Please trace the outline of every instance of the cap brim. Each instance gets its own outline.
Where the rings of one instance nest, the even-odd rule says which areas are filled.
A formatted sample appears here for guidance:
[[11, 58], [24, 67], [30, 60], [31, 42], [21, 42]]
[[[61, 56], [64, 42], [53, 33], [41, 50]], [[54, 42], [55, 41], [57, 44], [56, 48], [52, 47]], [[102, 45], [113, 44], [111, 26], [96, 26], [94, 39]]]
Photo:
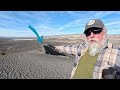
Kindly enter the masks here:
[[95, 29], [93, 30], [102, 29], [104, 28], [96, 27], [89, 27], [91, 28], [87, 28], [84, 32], [84, 33], [89, 30], [92, 30]]
[[100, 27], [89, 27], [91, 28], [88, 28], [84, 31], [88, 30], [95, 29], [104, 29]]

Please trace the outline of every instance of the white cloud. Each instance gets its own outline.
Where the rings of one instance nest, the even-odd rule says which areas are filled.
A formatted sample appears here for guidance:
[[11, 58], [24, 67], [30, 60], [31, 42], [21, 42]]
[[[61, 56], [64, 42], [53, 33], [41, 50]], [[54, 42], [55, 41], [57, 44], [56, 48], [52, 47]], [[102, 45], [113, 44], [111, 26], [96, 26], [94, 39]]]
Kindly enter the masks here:
[[111, 14], [114, 14], [116, 12], [112, 11], [95, 11], [95, 13], [89, 17], [93, 18], [97, 18], [100, 19], [107, 16]]
[[13, 35], [13, 37], [16, 36], [20, 37], [25, 36], [26, 37], [31, 36], [35, 36], [35, 35], [32, 31], [28, 30], [22, 30], [8, 29], [0, 29], [0, 36], [12, 37]]
[[[48, 35], [70, 33], [74, 30], [74, 32], [79, 32], [79, 30], [83, 30], [86, 23], [89, 19], [98, 18], [102, 19], [105, 23], [106, 27], [107, 25], [109, 29], [115, 29], [119, 28], [120, 22], [120, 18], [118, 17], [109, 18], [109, 15], [119, 15], [120, 13], [120, 12], [110, 11], [4, 11], [6, 12], [0, 11], [0, 35], [7, 35], [7, 33], [10, 32], [8, 35], [17, 35], [21, 36], [25, 35], [26, 36], [30, 35], [31, 36], [35, 36], [35, 34], [33, 32], [28, 29], [28, 25], [31, 25], [38, 31], [39, 35]], [[62, 23], [62, 20], [66, 20], [66, 22], [61, 24], [57, 20], [54, 24], [54, 21], [58, 18], [62, 19], [61, 21]], [[115, 32], [119, 33], [119, 31], [114, 30], [114, 31]], [[113, 32], [113, 30], [111, 30], [111, 32]], [[110, 34], [110, 30], [109, 32]]]
[[83, 24], [84, 26], [84, 24], [83, 20], [79, 19], [69, 22], [63, 26], [57, 29], [61, 31], [68, 29], [68, 28], [72, 28], [81, 27]]
[[107, 30], [107, 33], [110, 34], [120, 34], [120, 29], [116, 30], [114, 29], [110, 29], [112, 30]]
[[116, 25], [120, 25], [120, 21], [118, 22], [119, 21], [116, 22], [112, 21], [114, 22], [107, 23], [106, 26]]

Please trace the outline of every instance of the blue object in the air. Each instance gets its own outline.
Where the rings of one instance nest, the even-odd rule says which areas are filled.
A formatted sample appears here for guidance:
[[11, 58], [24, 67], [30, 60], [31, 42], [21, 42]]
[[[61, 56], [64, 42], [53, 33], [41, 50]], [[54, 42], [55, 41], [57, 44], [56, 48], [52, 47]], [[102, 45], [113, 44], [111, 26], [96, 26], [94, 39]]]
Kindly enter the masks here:
[[37, 37], [37, 41], [41, 43], [43, 42], [43, 35], [40, 37], [36, 30], [30, 25], [28, 27], [35, 33]]

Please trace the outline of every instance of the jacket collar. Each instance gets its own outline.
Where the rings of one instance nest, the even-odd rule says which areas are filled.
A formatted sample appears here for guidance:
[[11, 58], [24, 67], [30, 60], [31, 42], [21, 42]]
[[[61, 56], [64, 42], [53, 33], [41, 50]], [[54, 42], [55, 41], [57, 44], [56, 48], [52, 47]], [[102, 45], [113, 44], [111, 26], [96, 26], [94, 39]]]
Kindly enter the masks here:
[[108, 48], [110, 51], [113, 47], [113, 46], [111, 42], [107, 39], [103, 48], [104, 49]]

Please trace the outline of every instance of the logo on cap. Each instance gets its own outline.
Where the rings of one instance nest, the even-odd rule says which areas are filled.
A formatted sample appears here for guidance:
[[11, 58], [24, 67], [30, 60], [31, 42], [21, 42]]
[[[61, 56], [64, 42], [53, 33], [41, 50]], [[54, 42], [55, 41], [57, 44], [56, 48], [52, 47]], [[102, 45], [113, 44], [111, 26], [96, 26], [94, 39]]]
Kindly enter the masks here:
[[95, 20], [90, 20], [87, 25], [93, 25], [95, 22]]

